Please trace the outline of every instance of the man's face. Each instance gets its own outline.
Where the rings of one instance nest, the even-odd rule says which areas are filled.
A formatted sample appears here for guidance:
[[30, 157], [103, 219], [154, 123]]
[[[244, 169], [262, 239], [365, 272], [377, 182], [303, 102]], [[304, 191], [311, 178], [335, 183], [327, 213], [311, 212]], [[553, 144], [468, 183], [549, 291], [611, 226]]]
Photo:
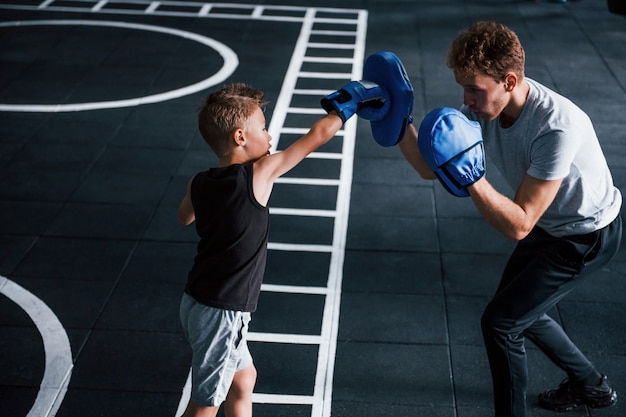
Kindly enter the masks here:
[[471, 77], [465, 77], [455, 74], [455, 81], [463, 88], [464, 94], [464, 104], [468, 106], [469, 110], [485, 121], [491, 121], [497, 118], [504, 109], [508, 103], [509, 96], [506, 90], [504, 82], [497, 82], [493, 77], [483, 74], [478, 74]]

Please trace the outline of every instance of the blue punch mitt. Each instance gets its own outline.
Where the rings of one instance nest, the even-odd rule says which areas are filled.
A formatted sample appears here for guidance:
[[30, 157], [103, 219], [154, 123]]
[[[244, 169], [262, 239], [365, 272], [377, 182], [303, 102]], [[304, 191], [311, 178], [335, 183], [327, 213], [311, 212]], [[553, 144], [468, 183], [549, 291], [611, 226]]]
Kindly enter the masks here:
[[469, 193], [466, 187], [478, 181], [485, 173], [485, 160], [481, 127], [478, 122], [469, 120], [465, 115], [456, 109], [444, 107], [433, 110], [423, 119], [418, 132], [418, 147], [424, 159], [446, 189], [452, 194], [458, 197], [468, 197]]
[[387, 147], [396, 145], [403, 137], [407, 126], [412, 120], [411, 114], [413, 107], [413, 89], [404, 67], [399, 58], [392, 52], [384, 51], [372, 54], [365, 61], [363, 72], [363, 79], [373, 82], [384, 88], [389, 93], [390, 105], [384, 116], [380, 118], [380, 112], [375, 113], [372, 109], [365, 108], [356, 113], [361, 117], [370, 120], [372, 133], [375, 140], [379, 145]]

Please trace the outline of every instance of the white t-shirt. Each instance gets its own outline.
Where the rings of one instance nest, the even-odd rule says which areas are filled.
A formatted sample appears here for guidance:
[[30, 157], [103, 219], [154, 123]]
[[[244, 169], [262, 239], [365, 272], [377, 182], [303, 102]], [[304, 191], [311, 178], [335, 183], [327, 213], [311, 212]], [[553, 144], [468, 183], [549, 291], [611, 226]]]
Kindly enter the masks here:
[[589, 233], [604, 227], [610, 223], [619, 215], [622, 199], [620, 191], [614, 186], [610, 171], [589, 117], [571, 101], [533, 80], [525, 77], [530, 87], [527, 101], [518, 120], [509, 128], [500, 127], [499, 119], [489, 122], [483, 121], [463, 106], [460, 110], [472, 120], [477, 120], [482, 126], [485, 150], [490, 162], [495, 164], [514, 191], [518, 188], [524, 176], [528, 175], [541, 180], [564, 179], [554, 201], [538, 222], [538, 226], [555, 236], [563, 236]]

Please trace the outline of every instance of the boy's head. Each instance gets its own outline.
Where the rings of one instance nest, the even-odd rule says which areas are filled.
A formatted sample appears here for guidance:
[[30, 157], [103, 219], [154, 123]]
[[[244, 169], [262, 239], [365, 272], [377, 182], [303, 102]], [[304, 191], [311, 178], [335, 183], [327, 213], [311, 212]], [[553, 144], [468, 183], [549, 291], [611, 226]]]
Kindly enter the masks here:
[[454, 70], [455, 75], [465, 78], [470, 78], [476, 75], [483, 74], [490, 76], [498, 83], [504, 80], [507, 73], [513, 72], [520, 81], [524, 77], [525, 55], [524, 50], [516, 34], [506, 26], [495, 22], [478, 22], [471, 26], [454, 40], [448, 52], [447, 59], [447, 66]]
[[257, 108], [263, 109], [266, 103], [263, 99], [264, 93], [244, 83], [232, 83], [224, 86], [219, 90], [212, 93], [202, 102], [198, 112], [198, 124], [201, 135], [219, 158], [230, 151], [232, 144], [231, 136], [238, 129], [243, 128], [247, 120]]

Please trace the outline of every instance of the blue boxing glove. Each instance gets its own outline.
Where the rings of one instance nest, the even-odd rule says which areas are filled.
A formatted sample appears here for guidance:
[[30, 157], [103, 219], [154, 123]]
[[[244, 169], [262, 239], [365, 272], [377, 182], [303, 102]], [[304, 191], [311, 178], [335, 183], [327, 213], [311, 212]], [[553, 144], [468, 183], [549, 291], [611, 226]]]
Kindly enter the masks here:
[[373, 117], [377, 117], [375, 113], [379, 113], [381, 118], [385, 115], [389, 106], [389, 96], [386, 90], [374, 83], [369, 81], [351, 81], [340, 89], [328, 95], [321, 99], [321, 106], [328, 112], [335, 110], [344, 123], [356, 113], [363, 109], [368, 108]]
[[457, 197], [469, 197], [467, 187], [482, 178], [485, 173], [485, 159], [481, 127], [478, 122], [471, 121], [462, 113], [456, 109], [443, 107], [433, 110], [423, 119], [418, 132], [418, 146], [423, 157], [430, 168], [436, 175], [446, 190]]

